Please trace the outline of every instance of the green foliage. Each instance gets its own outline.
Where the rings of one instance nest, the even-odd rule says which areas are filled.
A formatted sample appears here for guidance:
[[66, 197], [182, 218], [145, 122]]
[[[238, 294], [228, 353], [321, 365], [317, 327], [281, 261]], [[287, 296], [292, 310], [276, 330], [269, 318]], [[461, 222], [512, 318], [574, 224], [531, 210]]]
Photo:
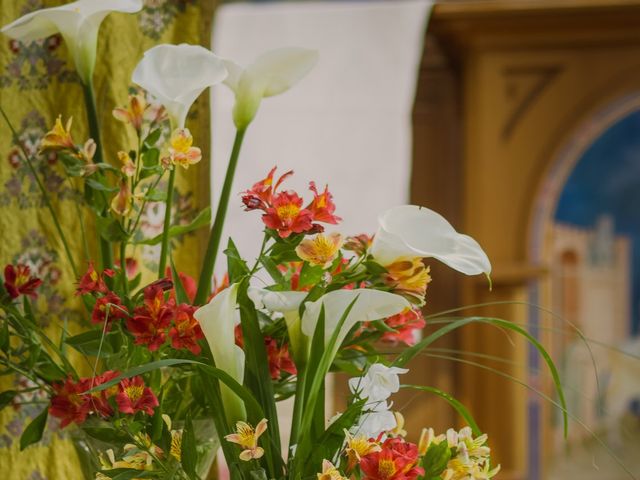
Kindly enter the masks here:
[[451, 457], [451, 450], [446, 440], [439, 443], [432, 443], [429, 447], [421, 462], [421, 466], [425, 469], [425, 473], [423, 478], [431, 480], [439, 479], [441, 475], [446, 468], [448, 462]]
[[[170, 239], [193, 231], [209, 225], [211, 221], [211, 210], [209, 206], [200, 212], [189, 224], [183, 225], [175, 225], [170, 227], [168, 235]], [[133, 243], [144, 245], [157, 245], [161, 243], [164, 234], [160, 234], [152, 238], [135, 241]]]
[[40, 414], [31, 421], [24, 430], [20, 438], [20, 449], [21, 451], [31, 445], [40, 441], [42, 437], [47, 421], [48, 415], [48, 408], [45, 407]]

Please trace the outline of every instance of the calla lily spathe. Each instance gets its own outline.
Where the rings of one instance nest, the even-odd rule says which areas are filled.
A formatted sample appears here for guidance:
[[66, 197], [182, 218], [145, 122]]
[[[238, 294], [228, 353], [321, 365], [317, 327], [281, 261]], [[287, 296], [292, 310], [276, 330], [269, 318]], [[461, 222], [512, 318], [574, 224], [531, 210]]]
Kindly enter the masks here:
[[[213, 297], [208, 304], [195, 311], [194, 316], [199, 323], [212, 352], [216, 367], [224, 371], [239, 383], [243, 384], [244, 376], [245, 356], [244, 351], [235, 344], [235, 329], [237, 314], [237, 297], [239, 285], [233, 284]], [[243, 401], [225, 385], [220, 383], [223, 404], [227, 415], [230, 421], [237, 421], [247, 419]]]
[[307, 337], [312, 338], [319, 320], [321, 310], [324, 306], [325, 331], [324, 336], [325, 343], [329, 342], [342, 317], [351, 303], [355, 301], [341, 328], [337, 337], [337, 341], [333, 349], [335, 354], [348, 333], [358, 322], [379, 320], [398, 314], [411, 306], [409, 302], [402, 296], [383, 291], [371, 289], [355, 289], [351, 290], [338, 290], [327, 293], [315, 302], [306, 302], [302, 320], [302, 331]]
[[429, 209], [422, 207], [410, 205], [404, 205], [387, 210], [379, 216], [379, 227], [372, 244], [370, 251], [373, 257], [382, 265], [389, 265], [399, 260], [419, 257], [424, 258], [434, 258], [444, 263], [455, 270], [468, 275], [475, 275], [483, 273], [488, 275], [491, 271], [490, 261], [478, 242], [469, 236], [458, 233], [444, 217]]
[[318, 57], [318, 51], [301, 48], [287, 47], [267, 52], [258, 57], [253, 64], [244, 68], [229, 60], [224, 60], [229, 74], [224, 83], [234, 92], [236, 100], [233, 112], [233, 117], [236, 127], [240, 130], [244, 130], [251, 122], [256, 114], [262, 99], [285, 92], [307, 75], [317, 63]]
[[278, 312], [283, 314], [287, 328], [293, 356], [297, 367], [301, 368], [307, 357], [309, 341], [302, 333], [301, 328], [301, 320], [299, 314], [299, 309], [302, 303], [307, 296], [309, 292], [291, 291], [272, 291], [255, 287], [249, 287], [248, 291], [248, 295], [257, 309], [263, 309], [273, 312]]
[[207, 49], [200, 46], [185, 44], [176, 45], [162, 44], [147, 50], [133, 72], [132, 80], [156, 98], [160, 103], [164, 105], [171, 119], [173, 128], [184, 128], [188, 112], [194, 102], [206, 88], [222, 82], [228, 75], [223, 60]]
[[14, 39], [23, 42], [28, 42], [53, 35], [59, 32], [63, 37], [74, 59], [76, 69], [82, 81], [86, 85], [90, 84], [95, 66], [99, 27], [106, 16], [112, 12], [132, 13], [139, 12], [143, 7], [143, 0], [80, 0], [75, 2], [57, 7], [41, 9], [27, 14], [2, 28], [1, 32]]

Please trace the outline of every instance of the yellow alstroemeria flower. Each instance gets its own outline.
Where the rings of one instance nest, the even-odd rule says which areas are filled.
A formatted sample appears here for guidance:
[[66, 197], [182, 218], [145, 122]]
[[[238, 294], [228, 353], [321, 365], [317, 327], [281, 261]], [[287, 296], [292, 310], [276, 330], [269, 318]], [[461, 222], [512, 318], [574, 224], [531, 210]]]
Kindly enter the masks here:
[[335, 232], [328, 235], [318, 234], [315, 238], [303, 240], [296, 248], [297, 255], [303, 260], [314, 266], [320, 266], [323, 268], [328, 268], [336, 258], [343, 243], [343, 236]]
[[422, 304], [427, 290], [427, 285], [431, 282], [430, 271], [430, 267], [426, 267], [420, 257], [415, 257], [410, 259], [402, 259], [386, 266], [387, 272], [384, 276], [384, 283], [394, 288], [395, 293], [404, 294], [415, 299], [418, 304]]
[[66, 126], [63, 125], [61, 115], [59, 115], [56, 120], [54, 127], [50, 131], [45, 134], [40, 143], [39, 152], [50, 151], [75, 150], [76, 148], [70, 132], [73, 120], [71, 116], [67, 121]]
[[348, 458], [348, 464], [347, 471], [351, 471], [360, 461], [362, 457], [374, 452], [379, 452], [381, 448], [378, 443], [369, 440], [366, 436], [362, 434], [355, 436], [351, 435], [351, 433], [345, 430], [346, 447], [345, 452]]
[[202, 158], [201, 149], [193, 146], [193, 137], [188, 128], [179, 128], [174, 131], [171, 137], [169, 150], [171, 163], [174, 165], [180, 165], [186, 169], [191, 165], [198, 163]]
[[122, 163], [121, 172], [127, 177], [133, 177], [136, 172], [136, 167], [128, 153], [124, 151], [119, 151], [117, 154], [118, 160]]
[[424, 456], [429, 448], [433, 444], [438, 444], [446, 440], [446, 436], [442, 434], [436, 437], [433, 428], [423, 428], [419, 439], [418, 446], [418, 452], [419, 456]]
[[407, 435], [407, 431], [404, 429], [405, 421], [404, 417], [399, 411], [394, 411], [393, 414], [396, 420], [396, 427], [388, 433], [395, 437], [404, 437]]
[[180, 461], [182, 452], [182, 444], [183, 430], [171, 430], [171, 438], [170, 455], [174, 457], [176, 460]]
[[318, 473], [317, 476], [318, 480], [347, 480], [347, 478], [343, 476], [340, 472], [330, 461], [325, 459], [322, 465], [323, 468], [322, 473]]
[[255, 429], [247, 423], [239, 420], [236, 424], [236, 433], [230, 434], [225, 436], [225, 439], [230, 442], [235, 443], [242, 447], [244, 450], [240, 453], [239, 458], [244, 461], [249, 461], [253, 459], [258, 459], [262, 457], [264, 453], [263, 448], [258, 446], [258, 439], [267, 430], [267, 419], [262, 419], [257, 425]]

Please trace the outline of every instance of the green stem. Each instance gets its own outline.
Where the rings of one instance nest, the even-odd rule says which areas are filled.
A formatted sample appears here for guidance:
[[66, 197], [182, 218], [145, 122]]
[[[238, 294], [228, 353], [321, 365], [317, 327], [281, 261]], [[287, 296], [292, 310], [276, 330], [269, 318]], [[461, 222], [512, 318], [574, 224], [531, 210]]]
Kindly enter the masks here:
[[124, 296], [127, 297], [129, 296], [129, 287], [126, 268], [126, 251], [127, 241], [123, 239], [120, 243], [120, 265], [122, 280], [122, 285]]
[[169, 232], [171, 224], [171, 216], [176, 170], [176, 165], [170, 172], [167, 194], [166, 209], [165, 213], [163, 233], [161, 250], [158, 273], [158, 278], [163, 278], [165, 275], [166, 264], [169, 253]]
[[201, 273], [198, 284], [198, 288], [194, 303], [196, 305], [203, 305], [211, 292], [211, 281], [213, 274], [217, 253], [219, 247], [233, 181], [243, 140], [247, 128], [237, 130], [236, 135], [219, 202], [214, 223], [211, 229], [206, 252]]
[[[97, 145], [96, 152], [94, 158], [94, 163], [101, 163], [104, 161], [103, 146], [101, 139], [98, 114], [92, 81], [88, 84], [83, 84], [84, 97], [86, 106], [90, 135]], [[102, 265], [102, 269], [113, 268], [113, 253], [111, 247], [110, 242], [105, 239], [98, 233], [98, 239], [100, 247]], [[108, 203], [104, 192], [98, 192], [102, 197], [105, 208], [100, 216], [106, 217], [108, 210]]]
[[53, 222], [63, 244], [64, 250], [73, 272], [74, 276], [78, 278], [78, 272], [67, 241], [62, 229], [48, 193], [38, 175], [28, 153], [19, 138], [17, 132], [10, 121], [4, 109], [0, 105], [0, 112], [11, 131], [15, 142], [19, 147], [28, 166], [43, 196], [44, 201], [51, 214]]

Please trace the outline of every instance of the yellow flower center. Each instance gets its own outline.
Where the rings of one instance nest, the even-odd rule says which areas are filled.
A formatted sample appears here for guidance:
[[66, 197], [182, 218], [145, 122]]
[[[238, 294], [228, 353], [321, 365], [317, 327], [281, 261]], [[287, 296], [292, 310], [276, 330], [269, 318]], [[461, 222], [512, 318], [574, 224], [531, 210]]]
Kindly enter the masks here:
[[381, 459], [378, 466], [378, 472], [382, 478], [391, 478], [396, 472], [396, 466], [394, 460], [385, 459]]
[[190, 133], [186, 130], [182, 130], [175, 133], [174, 134], [171, 139], [171, 148], [177, 152], [187, 154], [192, 146], [193, 142], [193, 138]]
[[280, 219], [285, 221], [287, 220], [291, 220], [297, 217], [301, 209], [296, 205], [291, 203], [276, 207], [277, 214]]
[[140, 399], [142, 396], [144, 388], [143, 386], [132, 385], [125, 388], [128, 397], [134, 402]]

